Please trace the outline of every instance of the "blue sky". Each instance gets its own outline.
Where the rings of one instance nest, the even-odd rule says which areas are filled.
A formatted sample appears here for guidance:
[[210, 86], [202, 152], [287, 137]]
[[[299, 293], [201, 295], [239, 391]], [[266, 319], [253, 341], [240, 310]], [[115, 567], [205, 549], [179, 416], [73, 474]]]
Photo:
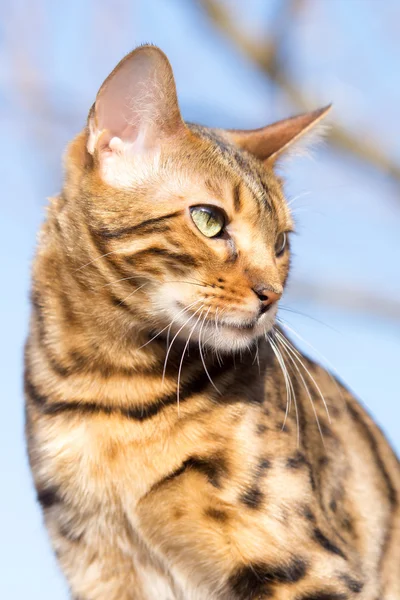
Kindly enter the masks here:
[[[58, 192], [61, 182], [61, 156], [66, 142], [81, 128], [100, 84], [121, 57], [138, 43], [149, 41], [160, 45], [169, 56], [175, 70], [182, 111], [187, 119], [214, 125], [234, 127], [260, 126], [290, 113], [295, 108], [259, 74], [257, 70], [210, 27], [206, 18], [192, 2], [181, 0], [96, 1], [59, 3], [43, 0], [34, 3], [3, 1], [1, 5], [0, 101], [3, 151], [1, 164], [2, 264], [3, 292], [0, 297], [3, 342], [0, 346], [2, 371], [1, 470], [4, 491], [0, 497], [2, 544], [0, 548], [0, 597], [12, 600], [66, 600], [67, 591], [53, 559], [35, 500], [26, 460], [23, 436], [23, 404], [21, 386], [22, 351], [29, 315], [28, 299], [29, 271], [37, 228], [43, 218], [46, 197]], [[284, 304], [313, 318], [282, 312], [282, 316], [335, 366], [336, 370], [365, 403], [400, 451], [399, 414], [397, 372], [400, 356], [400, 322], [378, 306], [376, 311], [339, 309], [324, 290], [353, 294], [351, 290], [363, 290], [392, 303], [399, 303], [400, 210], [399, 191], [390, 180], [352, 158], [326, 146], [317, 151], [313, 159], [296, 159], [286, 165], [288, 197], [293, 198], [298, 234], [294, 239], [293, 287]], [[400, 6], [396, 0], [337, 0], [329, 2], [309, 0], [307, 11], [289, 31], [286, 50], [293, 79], [320, 105], [334, 101], [334, 118], [366, 138], [379, 138], [400, 161], [399, 127], [400, 83], [397, 71], [400, 58]], [[278, 5], [276, 0], [224, 1], [254, 38], [261, 38], [269, 32]], [[304, 282], [323, 291], [308, 295], [302, 291]]]

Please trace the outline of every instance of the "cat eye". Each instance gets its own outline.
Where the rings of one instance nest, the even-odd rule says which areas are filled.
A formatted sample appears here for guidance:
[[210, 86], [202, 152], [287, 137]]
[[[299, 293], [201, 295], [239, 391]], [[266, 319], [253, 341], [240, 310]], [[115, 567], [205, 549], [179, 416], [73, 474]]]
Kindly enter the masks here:
[[195, 206], [190, 209], [191, 217], [198, 230], [206, 237], [211, 238], [218, 236], [223, 230], [225, 223], [225, 217], [223, 212], [216, 207], [208, 206]]
[[275, 245], [275, 253], [277, 257], [278, 257], [282, 255], [286, 247], [287, 241], [287, 234], [284, 232], [278, 235]]

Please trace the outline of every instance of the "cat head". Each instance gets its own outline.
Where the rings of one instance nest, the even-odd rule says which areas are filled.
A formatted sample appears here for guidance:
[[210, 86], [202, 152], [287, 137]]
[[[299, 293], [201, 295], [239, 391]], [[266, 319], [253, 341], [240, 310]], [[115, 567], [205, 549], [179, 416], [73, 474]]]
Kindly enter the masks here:
[[[273, 326], [279, 302], [288, 276], [290, 257], [290, 235], [293, 225], [280, 182], [273, 169], [276, 160], [321, 120], [329, 107], [282, 121], [254, 131], [216, 130], [185, 123], [180, 114], [172, 70], [167, 58], [157, 47], [147, 45], [138, 48], [123, 59], [102, 85], [89, 115], [86, 131], [70, 148], [67, 161], [69, 188], [82, 204], [81, 216], [91, 237], [89, 259], [105, 280], [105, 285], [130, 311], [131, 317], [143, 331], [167, 331], [184, 340], [198, 341], [223, 351], [230, 351], [249, 346], [255, 339], [266, 334]], [[98, 260], [102, 254], [107, 260]]]

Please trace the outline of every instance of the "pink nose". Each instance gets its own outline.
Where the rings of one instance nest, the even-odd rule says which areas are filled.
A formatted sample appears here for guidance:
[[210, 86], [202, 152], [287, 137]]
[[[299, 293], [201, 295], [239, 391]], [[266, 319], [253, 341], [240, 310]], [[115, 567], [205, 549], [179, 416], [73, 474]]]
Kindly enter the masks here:
[[254, 288], [253, 290], [259, 299], [262, 305], [261, 310], [261, 314], [267, 310], [272, 305], [278, 301], [282, 297], [282, 292], [275, 289], [271, 289], [267, 287], [260, 287]]

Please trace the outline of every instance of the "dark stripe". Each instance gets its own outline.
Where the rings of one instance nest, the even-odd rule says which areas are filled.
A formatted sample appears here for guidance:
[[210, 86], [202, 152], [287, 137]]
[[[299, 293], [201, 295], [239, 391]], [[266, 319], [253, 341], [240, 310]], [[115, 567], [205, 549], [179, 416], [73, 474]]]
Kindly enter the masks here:
[[247, 174], [251, 176], [257, 185], [261, 192], [260, 197], [253, 195], [258, 206], [260, 206], [260, 200], [263, 208], [267, 209], [268, 212], [272, 212], [272, 208], [269, 202], [269, 191], [267, 186], [257, 171], [250, 163], [245, 157], [244, 155], [237, 151], [234, 156], [234, 157], [239, 168]]
[[30, 375], [28, 370], [26, 367], [24, 377], [24, 389], [26, 396], [30, 398], [32, 402], [42, 409], [46, 406], [47, 402], [48, 402], [47, 397], [40, 393], [38, 391], [31, 381]]
[[37, 499], [43, 509], [47, 509], [59, 503], [60, 499], [58, 495], [58, 489], [54, 486], [46, 486], [48, 487], [41, 488], [37, 490]]
[[248, 489], [240, 495], [239, 500], [241, 502], [251, 509], [257, 509], [261, 506], [264, 496], [260, 489], [255, 485]]
[[241, 202], [240, 187], [240, 183], [234, 186], [233, 194], [234, 206], [235, 210], [238, 212], [240, 211], [241, 207]]
[[197, 262], [191, 255], [183, 253], [171, 252], [164, 248], [155, 247], [151, 247], [137, 252], [134, 254], [125, 258], [129, 263], [134, 264], [139, 260], [153, 256], [158, 256], [182, 265], [193, 267], [197, 267]]
[[[143, 406], [117, 407], [103, 404], [99, 404], [93, 401], [58, 401], [52, 402], [37, 390], [30, 378], [28, 373], [26, 373], [25, 380], [25, 391], [27, 395], [41, 410], [44, 414], [51, 415], [57, 415], [62, 413], [73, 412], [88, 414], [122, 415], [127, 418], [139, 421], [143, 421], [152, 417], [169, 405], [175, 404], [177, 400], [175, 391]], [[207, 373], [202, 369], [194, 380], [190, 380], [186, 382], [181, 386], [180, 397], [180, 402], [184, 402], [193, 396], [202, 392], [211, 385]], [[211, 378], [215, 378], [218, 373], [222, 372], [220, 365], [215, 365], [208, 369]]]
[[206, 508], [204, 512], [204, 515], [218, 522], [223, 523], [227, 521], [228, 520], [228, 516], [226, 512], [222, 510], [214, 508], [215, 507], [209, 506], [211, 507]]
[[293, 456], [288, 458], [286, 464], [287, 467], [291, 469], [298, 469], [305, 465], [309, 466], [308, 461], [307, 461], [305, 456], [302, 452], [298, 451], [293, 455]]
[[261, 597], [266, 598], [273, 592], [273, 585], [277, 583], [285, 583], [289, 584], [298, 582], [306, 575], [307, 569], [306, 562], [301, 558], [297, 557], [290, 560], [288, 563], [279, 565], [269, 565], [265, 563], [254, 563], [239, 567], [231, 576], [229, 580], [230, 589], [233, 593], [235, 598], [239, 600], [254, 600]]
[[335, 544], [325, 536], [319, 528], [315, 528], [313, 534], [314, 538], [320, 546], [330, 553], [335, 554], [345, 559], [346, 557], [342, 550]]
[[347, 600], [348, 596], [345, 594], [332, 591], [320, 590], [313, 592], [309, 593], [296, 597], [296, 600]]
[[69, 522], [70, 523], [64, 523], [60, 524], [58, 529], [60, 534], [61, 535], [66, 539], [71, 542], [74, 543], [78, 543], [82, 540], [84, 535], [83, 532], [77, 533], [74, 529], [73, 524]]
[[94, 234], [106, 239], [115, 239], [136, 233], [147, 233], [141, 230], [150, 228], [151, 231], [162, 231], [168, 229], [167, 227], [163, 228], [158, 226], [162, 223], [177, 216], [182, 215], [182, 211], [176, 211], [176, 212], [146, 220], [138, 224], [132, 226], [114, 230], [102, 229], [93, 231]]
[[62, 364], [53, 354], [51, 350], [48, 346], [45, 341], [44, 336], [43, 326], [39, 324], [39, 333], [38, 337], [37, 342], [39, 346], [46, 358], [51, 368], [59, 377], [64, 378], [70, 375], [70, 368]]
[[192, 456], [185, 460], [182, 465], [154, 484], [148, 493], [154, 491], [164, 484], [172, 481], [184, 473], [191, 470], [195, 471], [202, 474], [207, 478], [208, 482], [216, 488], [220, 488], [221, 484], [221, 478], [228, 473], [225, 457], [221, 453], [217, 453], [209, 456]]
[[346, 585], [349, 590], [355, 593], [360, 593], [362, 590], [364, 586], [363, 582], [360, 581], [355, 579], [349, 575], [344, 573], [339, 576], [340, 578]]

